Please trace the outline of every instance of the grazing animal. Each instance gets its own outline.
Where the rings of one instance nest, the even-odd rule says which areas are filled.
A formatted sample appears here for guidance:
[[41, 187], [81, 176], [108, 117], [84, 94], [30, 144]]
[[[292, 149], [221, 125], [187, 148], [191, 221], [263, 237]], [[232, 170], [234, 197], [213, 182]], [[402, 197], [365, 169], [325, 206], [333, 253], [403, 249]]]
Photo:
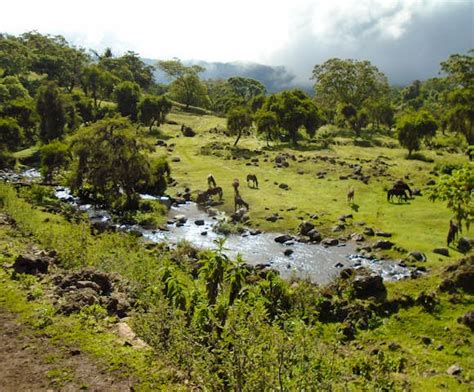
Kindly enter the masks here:
[[348, 203], [352, 203], [354, 200], [355, 192], [354, 188], [351, 188], [347, 193], [347, 199]]
[[397, 197], [400, 202], [403, 198], [404, 199], [406, 203], [408, 201], [408, 197], [405, 190], [403, 189], [399, 189], [393, 188], [388, 191], [387, 192], [387, 201], [391, 201], [393, 197]]
[[196, 202], [199, 204], [205, 204], [209, 199], [209, 195], [207, 191], [203, 191], [205, 192], [199, 192], [197, 198], [196, 197]]
[[234, 193], [235, 195], [239, 195], [239, 191], [238, 189], [240, 185], [239, 180], [236, 178], [235, 177], [232, 183], [232, 187], [234, 188]]
[[216, 182], [212, 174], [209, 174], [207, 178], [208, 187], [211, 188], [215, 188], [217, 186], [216, 183]]
[[[247, 177], [247, 182], [248, 186], [254, 188], [258, 188], [258, 180], [256, 175], [254, 174], [248, 174]], [[250, 186], [250, 183], [252, 183], [252, 186]]]
[[452, 220], [450, 220], [449, 224], [450, 224], [448, 233], [447, 238], [447, 246], [448, 246], [455, 240], [458, 235], [459, 231], [459, 228], [457, 224], [452, 222]]
[[219, 196], [219, 200], [222, 200], [223, 195], [223, 191], [221, 187], [213, 187], [215, 188], [211, 188], [206, 191], [208, 195], [208, 197], [213, 197], [211, 196], [217, 195]]
[[411, 199], [412, 195], [412, 191], [406, 182], [405, 182], [401, 179], [400, 179], [396, 181], [393, 187], [393, 189], [407, 191]]
[[248, 211], [249, 210], [249, 206], [248, 203], [245, 202], [238, 193], [237, 193], [234, 198], [234, 211], [238, 211], [236, 210], [241, 207], [245, 207]]

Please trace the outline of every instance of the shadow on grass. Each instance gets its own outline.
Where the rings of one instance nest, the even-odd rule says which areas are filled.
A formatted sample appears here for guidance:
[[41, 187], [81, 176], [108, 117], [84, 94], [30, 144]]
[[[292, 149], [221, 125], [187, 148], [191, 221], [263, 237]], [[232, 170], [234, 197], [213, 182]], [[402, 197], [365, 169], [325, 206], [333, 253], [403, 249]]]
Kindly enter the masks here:
[[358, 204], [353, 203], [352, 202], [350, 206], [353, 211], [358, 212], [360, 207]]

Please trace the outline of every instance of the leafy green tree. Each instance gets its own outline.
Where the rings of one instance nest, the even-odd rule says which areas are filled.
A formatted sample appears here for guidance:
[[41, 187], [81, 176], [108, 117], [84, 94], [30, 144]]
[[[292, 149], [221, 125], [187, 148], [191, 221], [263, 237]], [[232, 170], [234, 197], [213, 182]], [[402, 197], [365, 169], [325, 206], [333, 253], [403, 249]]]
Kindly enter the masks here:
[[230, 110], [227, 116], [227, 129], [234, 135], [238, 135], [233, 145], [236, 146], [240, 139], [243, 133], [250, 130], [252, 126], [252, 117], [250, 112], [246, 108], [242, 107], [237, 107]]
[[0, 118], [0, 150], [18, 150], [23, 140], [23, 132], [21, 128], [15, 119], [8, 117]]
[[0, 109], [0, 113], [4, 116], [14, 118], [20, 127], [23, 129], [25, 138], [29, 145], [33, 144], [35, 142], [37, 135], [37, 126], [39, 122], [39, 117], [36, 111], [35, 102], [32, 98], [28, 98], [24, 99], [17, 99], [9, 101]]
[[150, 169], [150, 163], [147, 153], [152, 148], [144, 140], [142, 136], [133, 126], [128, 118], [116, 117], [99, 121], [87, 127], [81, 128], [71, 139], [71, 149], [74, 159], [70, 184], [72, 189], [79, 192], [89, 189], [94, 198], [101, 200], [115, 207], [136, 208], [138, 204], [138, 191], [152, 176]]
[[27, 70], [30, 64], [30, 57], [29, 50], [19, 38], [10, 35], [0, 34], [0, 76], [19, 75], [24, 74]]
[[469, 54], [465, 55], [461, 54], [454, 54], [450, 56], [447, 60], [441, 63], [441, 67], [444, 72], [448, 75], [448, 77], [456, 87], [467, 88], [472, 88], [474, 81], [474, 56], [471, 55], [474, 51], [470, 49]]
[[36, 104], [36, 108], [40, 118], [40, 138], [43, 143], [48, 143], [55, 139], [60, 138], [63, 136], [67, 118], [64, 99], [60, 91], [55, 82], [48, 82], [39, 89]]
[[112, 74], [95, 64], [83, 68], [81, 80], [81, 84], [85, 94], [93, 99], [95, 111], [97, 111], [100, 106], [101, 101], [111, 96], [114, 88], [114, 85], [117, 80]]
[[140, 88], [137, 84], [133, 82], [126, 81], [118, 84], [114, 91], [115, 99], [117, 103], [117, 108], [120, 114], [125, 117], [130, 117], [132, 121], [136, 121], [138, 114], [138, 105], [140, 98], [141, 93]]
[[407, 112], [399, 117], [396, 122], [396, 127], [398, 131], [398, 138], [401, 145], [408, 149], [408, 157], [411, 157], [412, 152], [420, 149], [421, 141], [428, 140], [434, 136], [438, 127], [438, 126], [432, 115], [426, 111], [421, 111], [417, 112]]
[[164, 96], [159, 97], [155, 96], [147, 96], [140, 102], [139, 107], [139, 119], [144, 125], [148, 126], [150, 131], [154, 124], [161, 125], [165, 121], [166, 115], [170, 112], [172, 107], [172, 103]]
[[188, 108], [192, 106], [208, 107], [209, 101], [207, 94], [207, 90], [204, 84], [202, 83], [197, 74], [186, 74], [172, 82], [169, 89], [170, 95], [177, 101], [183, 104]]
[[209, 108], [214, 111], [220, 113], [227, 113], [231, 108], [239, 106], [245, 106], [245, 103], [243, 99], [235, 94], [226, 80], [219, 79], [217, 80], [209, 80], [205, 81], [209, 102]]
[[360, 137], [362, 129], [368, 125], [368, 115], [365, 109], [361, 109], [357, 110], [354, 106], [350, 104], [346, 104], [341, 107], [341, 113], [346, 122], [351, 128], [355, 133], [356, 137]]
[[249, 102], [249, 106], [252, 113], [255, 113], [263, 107], [266, 101], [266, 99], [265, 95], [261, 94], [259, 94], [255, 96], [251, 98], [251, 99]]
[[368, 61], [359, 61], [350, 59], [344, 60], [336, 58], [332, 58], [323, 63], [314, 67], [312, 78], [315, 82], [315, 97], [317, 102], [330, 113], [334, 111], [338, 103], [352, 105], [358, 110], [362, 107], [363, 103], [369, 98], [378, 99], [388, 94], [389, 88], [386, 76]]
[[41, 173], [43, 177], [46, 182], [50, 182], [52, 179], [54, 174], [59, 170], [66, 167], [69, 160], [69, 150], [68, 145], [62, 142], [56, 140], [44, 146], [43, 145], [40, 151], [41, 163]]
[[188, 108], [191, 106], [198, 106], [207, 107], [209, 104], [209, 100], [206, 87], [201, 81], [198, 74], [206, 69], [197, 65], [190, 66], [186, 66], [178, 59], [174, 60], [160, 61], [157, 65], [160, 70], [167, 74], [168, 77], [173, 80], [169, 89], [170, 95], [177, 101], [183, 104]]
[[468, 230], [472, 222], [474, 222], [474, 171], [470, 165], [454, 171], [449, 175], [443, 175], [430, 190], [430, 196], [431, 201], [440, 200], [446, 201], [448, 208], [452, 210], [460, 227], [464, 224]]
[[227, 82], [235, 94], [240, 97], [246, 102], [259, 95], [266, 95], [266, 89], [264, 85], [258, 81], [250, 78], [236, 76], [228, 79]]
[[322, 122], [319, 112], [310, 97], [300, 90], [287, 90], [269, 97], [264, 107], [264, 109], [274, 112], [278, 119], [279, 127], [287, 132], [294, 145], [297, 145], [298, 135], [298, 131], [303, 126], [310, 137], [314, 136], [316, 129]]
[[448, 105], [445, 116], [445, 119], [448, 129], [462, 135], [466, 138], [468, 145], [474, 145], [474, 87], [470, 88], [456, 89], [447, 94], [447, 101]]
[[261, 109], [256, 112], [254, 117], [256, 125], [257, 132], [265, 135], [267, 146], [269, 146], [269, 140], [274, 140], [279, 134], [278, 119], [275, 113], [264, 109]]
[[0, 106], [12, 100], [21, 99], [25, 99], [30, 98], [28, 91], [22, 84], [16, 76], [8, 76], [0, 79]]
[[388, 98], [384, 99], [375, 100], [371, 98], [365, 101], [364, 108], [367, 114], [369, 122], [371, 123], [373, 128], [378, 129], [383, 125], [390, 129], [394, 122], [394, 111], [390, 102]]

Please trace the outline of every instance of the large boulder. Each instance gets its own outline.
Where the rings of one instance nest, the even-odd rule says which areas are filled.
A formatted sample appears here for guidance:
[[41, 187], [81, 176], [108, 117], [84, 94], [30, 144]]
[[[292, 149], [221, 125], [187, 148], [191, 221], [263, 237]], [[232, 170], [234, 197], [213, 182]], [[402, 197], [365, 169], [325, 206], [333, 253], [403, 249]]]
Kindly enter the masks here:
[[307, 234], [308, 237], [311, 242], [320, 242], [322, 238], [321, 232], [320, 234], [316, 229], [311, 229]]
[[377, 240], [373, 246], [375, 249], [388, 250], [392, 248], [394, 244], [390, 241], [386, 240], [379, 240], [378, 242]]
[[337, 246], [339, 243], [338, 239], [332, 238], [325, 238], [325, 239], [321, 241], [321, 244], [325, 246]]
[[315, 228], [315, 225], [312, 223], [308, 221], [303, 221], [299, 226], [299, 234], [304, 236], [308, 235], [309, 232]]
[[457, 248], [460, 252], [465, 253], [469, 252], [472, 248], [474, 243], [474, 240], [466, 237], [461, 237], [458, 242]]
[[17, 257], [12, 267], [15, 273], [22, 274], [29, 274], [33, 275], [42, 274], [47, 274], [49, 266], [53, 259], [45, 255], [40, 255], [24, 254]]
[[294, 237], [290, 236], [292, 235], [285, 234], [277, 237], [275, 237], [274, 241], [281, 244], [294, 240]]
[[352, 282], [355, 297], [359, 298], [378, 297], [386, 295], [386, 287], [384, 286], [382, 277], [378, 275], [358, 275]]

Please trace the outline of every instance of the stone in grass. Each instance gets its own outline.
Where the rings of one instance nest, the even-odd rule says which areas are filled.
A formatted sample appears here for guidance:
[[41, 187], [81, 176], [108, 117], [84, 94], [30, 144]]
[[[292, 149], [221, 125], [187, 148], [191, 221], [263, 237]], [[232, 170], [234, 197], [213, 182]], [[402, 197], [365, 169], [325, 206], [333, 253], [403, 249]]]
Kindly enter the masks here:
[[459, 366], [454, 364], [455, 365], [450, 366], [447, 370], [447, 374], [450, 375], [457, 375], [461, 374], [462, 370], [463, 369]]
[[449, 250], [446, 248], [435, 248], [434, 250], [433, 248], [433, 253], [443, 255], [441, 256], [449, 257]]

